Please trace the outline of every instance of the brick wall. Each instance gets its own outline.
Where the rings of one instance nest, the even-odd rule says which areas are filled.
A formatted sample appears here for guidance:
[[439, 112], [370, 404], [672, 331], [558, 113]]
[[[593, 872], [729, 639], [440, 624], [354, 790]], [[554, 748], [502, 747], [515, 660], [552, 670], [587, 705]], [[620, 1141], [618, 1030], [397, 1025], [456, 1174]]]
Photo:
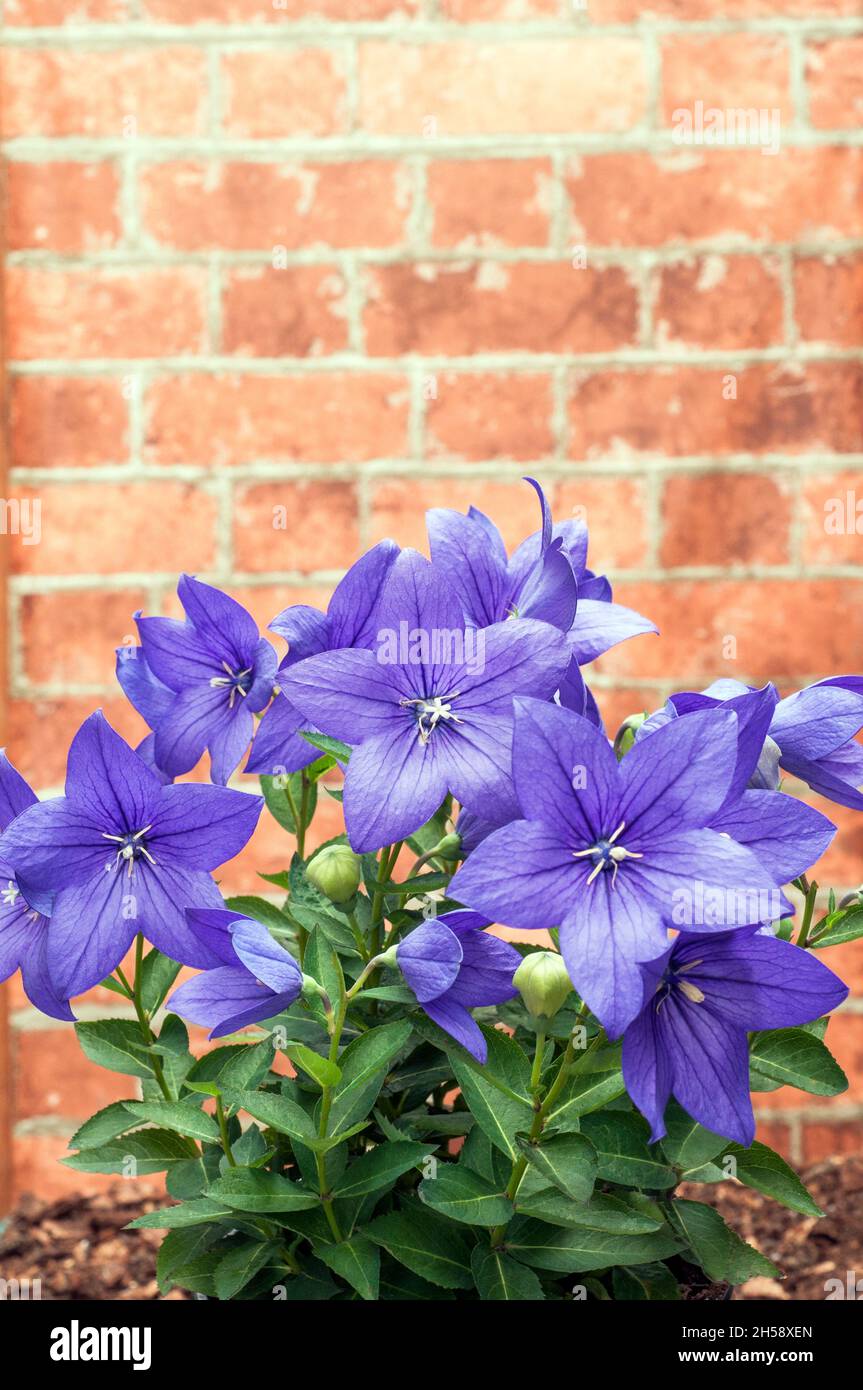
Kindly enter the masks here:
[[[173, 612], [175, 574], [184, 568], [231, 587], [264, 624], [290, 600], [320, 601], [357, 550], [386, 534], [421, 545], [426, 505], [479, 503], [515, 542], [535, 519], [519, 476], [528, 468], [548, 484], [558, 516], [585, 507], [595, 564], [613, 574], [619, 597], [657, 618], [664, 638], [635, 640], [597, 664], [595, 685], [610, 724], [629, 709], [655, 706], [672, 685], [700, 684], [722, 674], [794, 684], [863, 665], [861, 535], [826, 530], [824, 502], [863, 491], [863, 141], [863, 0], [589, 0], [589, 8], [548, 0], [5, 0], [2, 90], [8, 193], [5, 217], [10, 495], [41, 502], [41, 543], [10, 536], [9, 747], [41, 790], [60, 785], [69, 737], [95, 704], [129, 737], [142, 731], [112, 682], [112, 649], [130, 633], [133, 609]], [[49, 1190], [83, 1181], [54, 1165], [75, 1120], [125, 1087], [82, 1063], [68, 1031], [35, 1016], [12, 985], [17, 1185]], [[863, 1124], [863, 953], [849, 949], [843, 962], [858, 994], [830, 1027], [853, 1084], [847, 1096], [825, 1107], [789, 1090], [767, 1098], [770, 1138], [799, 1160], [858, 1144]], [[673, 140], [674, 112], [697, 104], [779, 112], [781, 149], [684, 147]], [[823, 874], [844, 887], [863, 879], [861, 820], [838, 810], [843, 832]], [[258, 836], [255, 866], [281, 868], [283, 844], [267, 825]], [[226, 887], [253, 886], [250, 857], [227, 874]], [[288, 530], [273, 529], [273, 508], [288, 507]], [[87, 1011], [117, 1007], [96, 991]]]

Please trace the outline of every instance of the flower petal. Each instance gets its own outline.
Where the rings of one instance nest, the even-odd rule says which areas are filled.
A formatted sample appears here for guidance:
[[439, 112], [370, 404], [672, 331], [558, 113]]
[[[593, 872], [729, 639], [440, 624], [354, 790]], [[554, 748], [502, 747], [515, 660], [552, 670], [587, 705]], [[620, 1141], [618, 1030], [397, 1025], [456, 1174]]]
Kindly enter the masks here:
[[637, 741], [620, 764], [623, 786], [619, 807], [620, 817], [628, 830], [622, 842], [640, 841], [708, 824], [726, 800], [737, 757], [737, 720], [735, 715], [721, 709], [708, 709], [673, 719], [648, 737]]
[[68, 754], [66, 784], [66, 795], [84, 815], [100, 825], [101, 831], [134, 832], [150, 823], [162, 791], [159, 779], [107, 722], [100, 710], [87, 719], [75, 735]]
[[434, 508], [426, 513], [430, 550], [433, 563], [445, 572], [458, 596], [467, 619], [480, 627], [485, 627], [504, 618], [510, 587], [505, 558], [485, 527], [479, 521], [450, 509]]
[[423, 1007], [428, 1016], [458, 1042], [480, 1063], [484, 1065], [487, 1060], [487, 1046], [484, 1036], [475, 1021], [463, 1006], [451, 998], [448, 993], [441, 997], [426, 1003]]
[[836, 832], [836, 827], [815, 809], [782, 792], [746, 790], [737, 802], [728, 804], [711, 822], [711, 829], [726, 834], [752, 851], [778, 883], [788, 883], [812, 866], [830, 844]]
[[665, 842], [656, 842], [644, 849], [644, 858], [634, 862], [623, 861], [617, 883], [628, 882], [669, 926], [685, 931], [700, 931], [744, 926], [778, 919], [793, 909], [777, 885], [775, 877], [748, 848], [713, 830], [680, 831]]
[[570, 849], [582, 848], [613, 832], [622, 817], [618, 815], [621, 777], [615, 756], [606, 738], [589, 720], [566, 709], [532, 699], [518, 698], [515, 703], [515, 729], [513, 741], [513, 779], [523, 814], [529, 819], [559, 825], [562, 835], [569, 831]]
[[4, 750], [0, 750], [0, 831], [4, 830], [14, 818], [36, 802], [37, 798], [25, 780], [9, 760]]
[[391, 540], [385, 539], [374, 546], [349, 569], [334, 591], [328, 607], [328, 618], [331, 636], [329, 645], [334, 648], [357, 646], [373, 646], [378, 629], [377, 612], [383, 587], [399, 553], [399, 547]]
[[587, 664], [619, 643], [635, 635], [658, 632], [656, 625], [638, 613], [617, 603], [601, 601], [584, 596], [584, 587], [580, 584], [578, 604], [573, 625], [574, 653], [579, 665]]
[[536, 822], [519, 820], [493, 832], [476, 847], [451, 881], [449, 893], [452, 898], [485, 915], [489, 920], [522, 929], [549, 929], [558, 925], [570, 911], [582, 890], [588, 870], [575, 860], [560, 831]]
[[692, 1003], [676, 994], [668, 998], [662, 1006], [662, 1026], [673, 1052], [673, 1095], [688, 1114], [709, 1129], [748, 1147], [755, 1137], [755, 1123], [749, 1089], [749, 1052], [747, 1034], [741, 1029], [730, 1026], [705, 1004]]
[[245, 772], [274, 776], [292, 773], [307, 767], [320, 756], [319, 752], [300, 735], [299, 730], [308, 727], [309, 723], [281, 692], [263, 716], [257, 728]]
[[655, 1007], [652, 1001], [625, 1030], [622, 1049], [622, 1067], [624, 1080], [629, 1096], [651, 1125], [650, 1143], [655, 1142], [664, 1137], [666, 1130], [664, 1119], [665, 1110], [671, 1095], [673, 1074], [669, 1046], [661, 1033]]
[[260, 639], [256, 622], [240, 603], [216, 587], [206, 584], [187, 574], [182, 574], [178, 584], [178, 595], [189, 620], [218, 662], [225, 662], [237, 671], [251, 665], [255, 650]]
[[307, 728], [320, 728], [325, 734], [353, 743], [405, 726], [405, 714], [398, 704], [404, 693], [395, 682], [400, 668], [382, 663], [370, 650], [342, 649], [314, 656], [280, 672], [276, 680], [289, 702], [299, 710]]
[[131, 902], [128, 879], [124, 872], [107, 872], [103, 870], [85, 882], [58, 893], [48, 926], [47, 959], [52, 984], [57, 995], [67, 999], [83, 993], [110, 975], [123, 959], [140, 927]]
[[245, 846], [254, 831], [264, 803], [262, 797], [226, 788], [193, 783], [171, 785], [163, 789], [152, 832], [147, 841], [157, 862], [168, 862], [191, 869], [212, 870], [236, 856]]
[[792, 944], [770, 936], [744, 931], [737, 931], [714, 936], [681, 936], [675, 944], [673, 963], [676, 968], [686, 967], [686, 978], [697, 983], [711, 1009], [730, 1024], [747, 1031], [798, 1026], [829, 1013], [845, 1000], [849, 991], [842, 981], [815, 956]]
[[128, 700], [152, 729], [170, 707], [174, 697], [174, 691], [156, 677], [149, 666], [142, 647], [123, 647], [116, 649], [116, 672], [117, 678]]
[[446, 992], [457, 979], [463, 956], [462, 945], [457, 935], [437, 921], [429, 921], [419, 925], [397, 945], [397, 960], [403, 976], [419, 1002], [423, 1004]]
[[343, 802], [346, 826], [351, 846], [359, 853], [372, 852], [406, 838], [422, 826], [440, 807], [448, 790], [445, 771], [435, 738], [422, 746], [412, 725], [401, 721], [387, 732], [365, 741], [354, 752], [347, 767]]
[[240, 920], [230, 929], [235, 954], [250, 973], [279, 995], [293, 994], [294, 998], [298, 997], [302, 989], [303, 975], [299, 965], [292, 955], [275, 941], [263, 924], [249, 920]]

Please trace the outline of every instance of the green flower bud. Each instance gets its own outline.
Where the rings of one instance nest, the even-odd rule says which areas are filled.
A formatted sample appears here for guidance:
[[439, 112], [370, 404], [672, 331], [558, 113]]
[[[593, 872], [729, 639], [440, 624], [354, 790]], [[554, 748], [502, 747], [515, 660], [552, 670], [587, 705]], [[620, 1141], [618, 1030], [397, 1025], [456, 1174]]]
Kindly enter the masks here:
[[313, 885], [334, 903], [344, 903], [351, 899], [358, 889], [361, 877], [360, 859], [347, 844], [334, 844], [326, 847], [316, 854], [307, 867], [306, 876]]
[[461, 843], [461, 837], [457, 832], [452, 832], [443, 837], [435, 848], [434, 853], [435, 857], [440, 857], [446, 860], [456, 859], [460, 857]]
[[619, 762], [625, 754], [630, 751], [635, 741], [637, 731], [648, 717], [646, 713], [632, 714], [624, 720], [617, 733], [614, 742], [614, 752]]
[[540, 951], [529, 954], [516, 971], [512, 982], [518, 988], [531, 1015], [536, 1018], [552, 1018], [560, 1009], [573, 988], [562, 957], [553, 951]]

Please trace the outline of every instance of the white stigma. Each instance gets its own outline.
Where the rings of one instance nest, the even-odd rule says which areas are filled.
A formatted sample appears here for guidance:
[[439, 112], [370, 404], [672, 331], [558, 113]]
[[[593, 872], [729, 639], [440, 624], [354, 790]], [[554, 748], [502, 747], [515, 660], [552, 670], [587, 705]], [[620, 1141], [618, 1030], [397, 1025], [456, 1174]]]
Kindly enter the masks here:
[[607, 838], [601, 839], [587, 849], [572, 852], [574, 858], [593, 857], [597, 860], [587, 880], [587, 885], [591, 884], [610, 862], [612, 866], [612, 888], [616, 887], [616, 882], [619, 865], [628, 858], [639, 859], [643, 857], [642, 853], [629, 850], [622, 845], [615, 843], [625, 828], [625, 822], [621, 822], [615, 831]]
[[457, 724], [464, 721], [452, 712], [451, 703], [461, 692], [455, 691], [451, 696], [400, 700], [400, 706], [406, 708], [416, 708], [418, 712], [417, 720], [420, 744], [424, 745], [428, 743], [430, 736], [441, 720], [450, 720]]

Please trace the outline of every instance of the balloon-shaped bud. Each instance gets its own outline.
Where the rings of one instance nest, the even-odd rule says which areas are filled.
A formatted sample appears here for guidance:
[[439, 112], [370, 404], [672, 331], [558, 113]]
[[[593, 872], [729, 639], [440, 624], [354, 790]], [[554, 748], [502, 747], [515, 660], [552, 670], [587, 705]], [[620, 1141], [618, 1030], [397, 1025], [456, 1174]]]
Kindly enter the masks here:
[[348, 845], [336, 844], [325, 847], [313, 857], [306, 870], [306, 876], [313, 885], [333, 902], [344, 903], [351, 899], [358, 889], [361, 877], [360, 859]]
[[573, 988], [562, 957], [553, 951], [539, 951], [528, 954], [515, 972], [513, 982], [520, 992], [526, 1006], [533, 1017], [549, 1019], [556, 1015]]

